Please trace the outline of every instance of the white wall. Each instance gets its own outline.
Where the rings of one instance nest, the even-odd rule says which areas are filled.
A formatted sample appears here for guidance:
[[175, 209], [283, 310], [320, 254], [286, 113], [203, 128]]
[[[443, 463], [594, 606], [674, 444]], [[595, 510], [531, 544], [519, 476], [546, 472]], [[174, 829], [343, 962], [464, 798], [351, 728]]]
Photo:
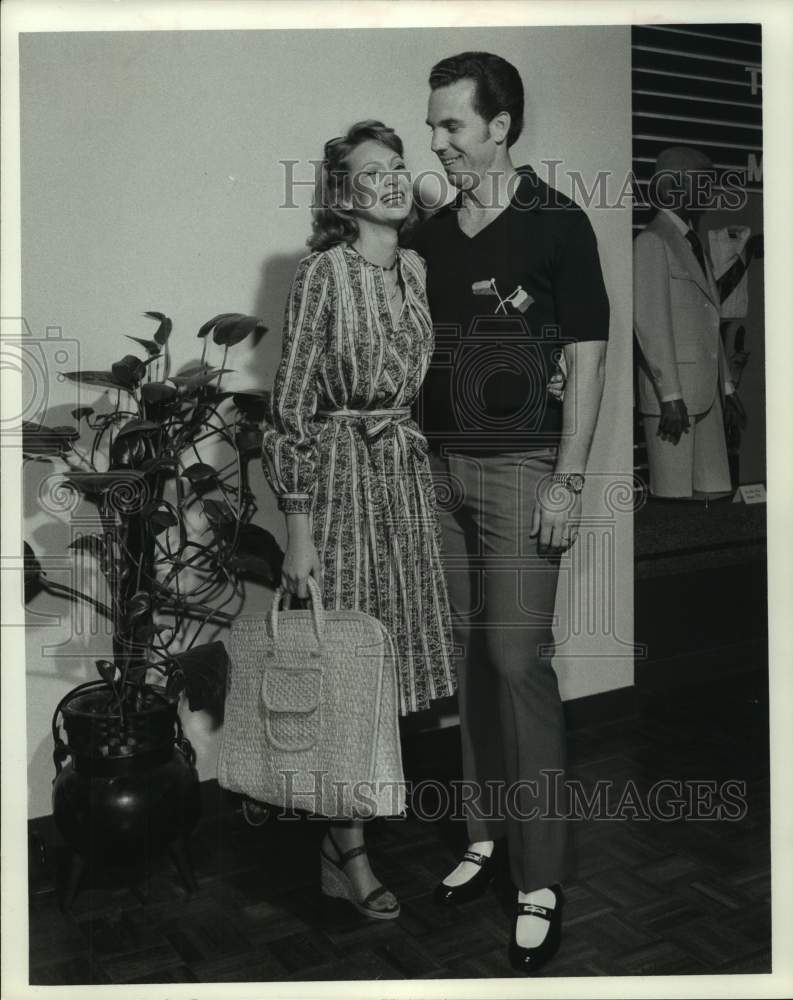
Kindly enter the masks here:
[[[517, 64], [527, 89], [526, 132], [514, 150], [517, 163], [564, 159], [563, 170], [613, 171], [618, 191], [630, 164], [629, 28], [571, 27], [455, 30], [197, 32], [29, 34], [21, 38], [23, 312], [34, 337], [44, 337], [47, 326], [60, 328], [68, 350], [80, 356], [58, 367], [104, 368], [134, 346], [122, 335], [150, 336], [154, 328], [140, 313], [155, 308], [174, 318], [172, 345], [178, 364], [195, 357], [194, 335], [201, 323], [220, 311], [255, 312], [272, 330], [255, 351], [242, 344], [232, 356], [232, 387], [268, 386], [279, 354], [281, 317], [288, 283], [307, 236], [310, 189], [297, 190], [298, 209], [284, 209], [282, 159], [299, 160], [298, 177], [311, 178], [308, 160], [319, 157], [323, 141], [362, 117], [381, 117], [402, 135], [414, 171], [436, 168], [424, 122], [429, 67], [441, 57], [467, 48], [490, 49]], [[556, 661], [566, 699], [632, 684], [632, 530], [630, 514], [613, 514], [603, 499], [606, 478], [630, 469], [630, 208], [592, 211], [613, 313], [605, 403], [591, 459], [588, 510], [597, 520], [590, 541], [604, 549], [597, 561], [599, 582], [576, 563], [563, 578], [558, 609], [566, 619], [570, 593], [585, 607], [606, 604], [606, 614], [575, 616], [577, 631]], [[83, 617], [43, 595], [30, 608], [27, 628], [29, 816], [50, 812], [51, 761], [50, 716], [58, 698], [77, 682], [94, 677], [91, 659], [108, 648], [101, 636], [73, 634]], [[26, 468], [25, 534], [44, 555], [61, 555], [71, 529], [64, 514], [57, 521], [42, 512], [38, 492], [43, 465]], [[69, 409], [95, 400], [98, 395], [51, 379], [49, 423], [70, 423]], [[199, 753], [201, 777], [214, 775], [217, 736], [201, 716], [186, 721]], [[259, 468], [253, 482], [260, 501], [259, 521], [282, 537], [282, 524]], [[265, 607], [269, 595], [254, 587], [246, 613]], [[47, 612], [61, 616], [60, 625], [44, 624]]]

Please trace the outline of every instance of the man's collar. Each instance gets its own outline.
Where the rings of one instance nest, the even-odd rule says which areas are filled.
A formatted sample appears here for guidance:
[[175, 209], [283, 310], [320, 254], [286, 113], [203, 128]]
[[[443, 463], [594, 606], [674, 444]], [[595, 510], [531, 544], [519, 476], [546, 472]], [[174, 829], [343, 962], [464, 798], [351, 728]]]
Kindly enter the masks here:
[[[512, 193], [510, 201], [515, 202], [517, 197], [521, 206], [527, 209], [536, 209], [542, 202], [542, 191], [543, 183], [530, 164], [515, 167], [515, 172], [518, 176], [519, 180]], [[459, 189], [452, 201], [444, 207], [451, 210], [456, 210], [462, 207], [464, 192]]]
[[681, 219], [676, 213], [669, 209], [662, 207], [658, 211], [665, 214], [663, 215], [671, 220], [681, 234], [685, 236], [689, 230], [693, 228], [690, 224]]

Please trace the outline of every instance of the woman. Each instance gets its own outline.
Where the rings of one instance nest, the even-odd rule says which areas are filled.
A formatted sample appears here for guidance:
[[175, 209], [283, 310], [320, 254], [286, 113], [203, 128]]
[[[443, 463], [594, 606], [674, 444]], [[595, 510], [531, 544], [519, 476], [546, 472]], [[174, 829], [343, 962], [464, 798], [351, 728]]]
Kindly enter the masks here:
[[[433, 333], [425, 292], [425, 272], [422, 257], [397, 245], [414, 212], [400, 137], [380, 122], [365, 120], [326, 144], [314, 202], [312, 252], [299, 263], [287, 304], [282, 358], [272, 395], [272, 425], [263, 436], [264, 469], [287, 521], [288, 540], [281, 581], [287, 591], [305, 598], [309, 574], [319, 580], [326, 608], [362, 610], [380, 619], [395, 643], [401, 715], [427, 708], [431, 700], [453, 693], [450, 617], [439, 548], [440, 537], [425, 440], [410, 417], [410, 407], [425, 376], [433, 348]], [[399, 915], [398, 901], [374, 876], [366, 854], [362, 822], [332, 822], [321, 846], [323, 892], [336, 896], [341, 885], [346, 898], [366, 916], [386, 920]]]

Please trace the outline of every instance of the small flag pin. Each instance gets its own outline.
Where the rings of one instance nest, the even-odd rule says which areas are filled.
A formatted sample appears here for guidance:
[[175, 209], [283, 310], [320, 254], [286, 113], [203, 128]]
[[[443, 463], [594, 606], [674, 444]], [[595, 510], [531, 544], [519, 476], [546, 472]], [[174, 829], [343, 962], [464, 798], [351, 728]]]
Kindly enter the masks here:
[[534, 301], [533, 297], [528, 294], [520, 285], [514, 294], [510, 298], [511, 304], [522, 313], [525, 313]]

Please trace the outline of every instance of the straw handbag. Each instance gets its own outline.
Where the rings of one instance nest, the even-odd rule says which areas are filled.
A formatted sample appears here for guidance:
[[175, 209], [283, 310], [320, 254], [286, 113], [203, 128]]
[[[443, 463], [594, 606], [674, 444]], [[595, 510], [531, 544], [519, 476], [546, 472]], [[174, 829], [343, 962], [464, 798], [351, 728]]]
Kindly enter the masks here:
[[274, 805], [337, 818], [401, 814], [406, 806], [397, 714], [397, 684], [392, 640], [381, 622], [361, 611], [324, 611], [317, 582], [309, 577], [310, 610], [280, 610], [283, 588], [276, 591], [269, 617], [240, 616], [231, 624], [229, 680], [218, 764], [218, 782], [222, 787]]

